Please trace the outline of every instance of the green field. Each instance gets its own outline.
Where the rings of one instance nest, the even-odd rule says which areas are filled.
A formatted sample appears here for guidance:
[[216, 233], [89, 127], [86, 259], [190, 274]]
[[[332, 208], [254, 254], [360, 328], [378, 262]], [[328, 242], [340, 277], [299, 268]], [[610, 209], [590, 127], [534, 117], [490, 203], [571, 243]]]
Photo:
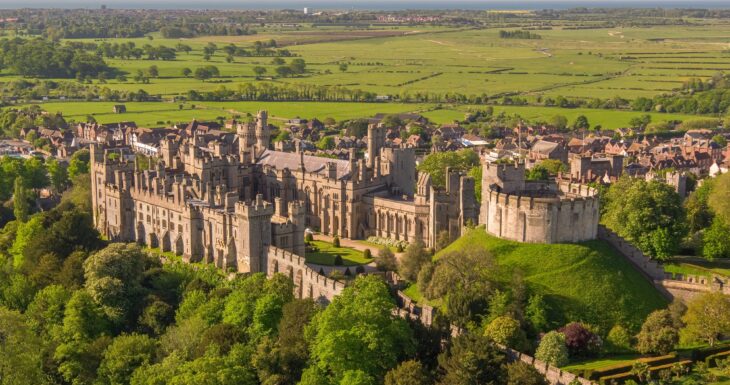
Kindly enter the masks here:
[[[139, 126], [156, 127], [179, 123], [188, 122], [193, 119], [206, 120], [226, 119], [237, 116], [241, 117], [265, 109], [269, 111], [273, 124], [280, 125], [285, 120], [298, 117], [323, 119], [330, 116], [338, 121], [372, 116], [378, 113], [420, 113], [437, 124], [448, 123], [463, 119], [466, 113], [485, 107], [470, 105], [440, 105], [425, 103], [375, 103], [353, 102], [185, 102], [180, 110], [181, 103], [163, 102], [126, 102], [127, 114], [114, 114], [112, 108], [117, 102], [53, 102], [39, 103], [42, 108], [53, 113], [61, 111], [67, 120], [84, 121], [89, 114], [100, 123], [113, 123], [123, 121], [135, 121]], [[600, 125], [605, 129], [625, 127], [631, 118], [643, 114], [639, 112], [584, 108], [568, 109], [552, 107], [517, 106], [494, 106], [495, 113], [518, 114], [525, 120], [548, 119], [555, 115], [564, 115], [572, 122], [578, 115], [585, 115], [592, 126]], [[652, 121], [694, 119], [695, 115], [652, 113]]]
[[[286, 83], [342, 86], [393, 95], [458, 92], [465, 94], [497, 95], [508, 92], [530, 95], [559, 95], [593, 98], [650, 96], [681, 87], [681, 82], [691, 77], [708, 77], [719, 71], [730, 71], [730, 25], [719, 24], [710, 26], [669, 26], [665, 27], [570, 30], [559, 28], [540, 32], [541, 40], [499, 39], [498, 29], [456, 30], [422, 27], [406, 29], [359, 31], [372, 36], [363, 40], [357, 31], [315, 28], [305, 31], [277, 31], [249, 36], [209, 36], [193, 39], [107, 39], [107, 41], [133, 41], [139, 46], [146, 44], [175, 46], [180, 41], [193, 47], [192, 53], [179, 55], [176, 61], [111, 60], [110, 64], [129, 73], [155, 65], [159, 66], [161, 79], [153, 79], [149, 85], [109, 83], [109, 87], [128, 90], [140, 87], [156, 94], [172, 95], [185, 92], [193, 86], [196, 90], [211, 90], [220, 85], [181, 77], [181, 69], [213, 64], [219, 67], [222, 76], [231, 82], [225, 86], [234, 88], [242, 83], [254, 81], [252, 67], [263, 65], [272, 76], [275, 67], [267, 57], [237, 57], [233, 63], [226, 63], [224, 53], [220, 50], [208, 61], [203, 60], [202, 46], [213, 41], [221, 47], [230, 43], [249, 48], [255, 40], [276, 39], [288, 49], [306, 60], [308, 64], [308, 73], [301, 77], [277, 79]], [[349, 63], [346, 73], [339, 70], [339, 63]]]
[[318, 248], [318, 252], [306, 252], [306, 262], [320, 265], [333, 266], [335, 265], [335, 258], [337, 255], [341, 256], [343, 262], [343, 266], [352, 266], [366, 264], [372, 262], [372, 259], [365, 258], [362, 252], [348, 247], [334, 247], [331, 242], [317, 241], [312, 241], [311, 244]]
[[[143, 90], [168, 100], [192, 90], [204, 92], [224, 87], [235, 90], [244, 85], [264, 81], [279, 84], [328, 86], [362, 90], [405, 99], [431, 94], [445, 95], [456, 92], [466, 95], [485, 95], [496, 98], [505, 93], [520, 95], [532, 101], [545, 96], [561, 96], [577, 98], [649, 97], [681, 88], [683, 82], [693, 77], [708, 78], [719, 72], [730, 71], [730, 25], [718, 23], [711, 25], [668, 26], [571, 30], [558, 27], [540, 32], [541, 40], [499, 39], [499, 29], [454, 29], [420, 26], [359, 30], [305, 26], [295, 29], [264, 29], [256, 36], [208, 36], [191, 39], [164, 39], [153, 33], [154, 39], [81, 39], [98, 43], [133, 41], [138, 47], [147, 44], [173, 47], [179, 43], [191, 45], [191, 53], [180, 53], [174, 61], [107, 59], [110, 65], [130, 75], [126, 83], [111, 78], [104, 85], [94, 80], [95, 86], [125, 91]], [[421, 112], [438, 124], [460, 118], [474, 106], [425, 103], [415, 104], [380, 103], [260, 102], [197, 102], [195, 110], [178, 111], [177, 104], [134, 105], [126, 119], [145, 126], [196, 119], [212, 119], [267, 109], [279, 117], [330, 117], [342, 119], [370, 116], [379, 112]], [[231, 43], [248, 49], [257, 40], [273, 39], [307, 62], [307, 73], [293, 78], [277, 78], [271, 57], [237, 57], [229, 64], [222, 48]], [[556, 114], [566, 115], [570, 119], [584, 113], [592, 124], [610, 128], [625, 126], [638, 113], [625, 111], [499, 106], [495, 110], [519, 114], [526, 119], [546, 119]], [[48, 110], [60, 109], [72, 119], [81, 119], [92, 113], [101, 122], [118, 121], [104, 102], [81, 102], [68, 104], [47, 103]], [[181, 75], [182, 68], [195, 69], [206, 65], [216, 65], [221, 73], [221, 78], [203, 81]], [[148, 84], [133, 82], [132, 74], [156, 65], [160, 75]], [[220, 47], [209, 61], [204, 60], [202, 49], [207, 42], [214, 42]], [[690, 116], [656, 113], [652, 120], [685, 120]], [[6, 70], [0, 71], [0, 84], [19, 79]], [[266, 67], [268, 73], [259, 81], [254, 76], [254, 66]], [[338, 68], [343, 62], [349, 64], [345, 73]]]
[[505, 268], [503, 280], [508, 284], [515, 269], [521, 270], [531, 290], [543, 294], [552, 308], [551, 318], [560, 325], [575, 320], [597, 325], [605, 332], [618, 322], [637, 330], [649, 312], [666, 306], [667, 302], [653, 286], [622, 257], [603, 241], [593, 241], [576, 244], [531, 244], [508, 241], [488, 235], [482, 227], [468, 232], [436, 255], [436, 259], [451, 251], [459, 250], [477, 245], [486, 249], [494, 256], [498, 265]]

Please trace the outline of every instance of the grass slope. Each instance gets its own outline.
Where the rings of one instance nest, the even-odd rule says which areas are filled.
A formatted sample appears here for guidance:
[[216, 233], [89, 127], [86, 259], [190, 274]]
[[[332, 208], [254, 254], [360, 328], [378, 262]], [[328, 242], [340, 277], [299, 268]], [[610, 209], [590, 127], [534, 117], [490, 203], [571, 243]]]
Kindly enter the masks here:
[[503, 279], [508, 283], [512, 268], [522, 270], [528, 286], [535, 292], [542, 293], [552, 308], [551, 319], [557, 322], [582, 321], [597, 325], [606, 331], [618, 322], [636, 329], [650, 311], [666, 306], [667, 302], [653, 286], [607, 244], [601, 241], [593, 241], [576, 244], [527, 244], [503, 240], [489, 235], [481, 228], [470, 231], [436, 255], [436, 258], [451, 251], [459, 250], [475, 245], [486, 248], [495, 258], [498, 265], [505, 268]]

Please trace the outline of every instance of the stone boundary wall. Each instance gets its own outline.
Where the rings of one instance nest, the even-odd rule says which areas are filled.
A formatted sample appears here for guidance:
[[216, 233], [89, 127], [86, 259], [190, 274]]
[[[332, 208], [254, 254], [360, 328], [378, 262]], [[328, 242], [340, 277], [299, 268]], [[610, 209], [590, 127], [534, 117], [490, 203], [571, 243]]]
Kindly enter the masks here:
[[538, 372], [542, 374], [551, 385], [567, 385], [574, 381], [576, 381], [583, 385], [593, 385], [594, 383], [589, 380], [565, 371], [541, 361], [527, 354], [525, 354], [510, 348], [502, 347], [509, 360], [513, 362], [519, 360], [535, 368]]
[[[500, 345], [508, 360], [512, 362], [519, 360], [535, 368], [538, 372], [542, 374], [551, 385], [569, 385], [571, 382], [576, 381], [583, 385], [594, 385], [594, 383], [586, 379], [564, 371], [539, 360], [527, 354]], [[400, 316], [418, 320], [426, 326], [431, 326], [436, 309], [427, 305], [419, 306], [403, 292], [397, 289], [403, 282], [397, 274], [393, 272], [387, 272], [385, 276], [386, 282], [392, 287], [396, 288], [396, 301], [399, 307], [398, 312]], [[455, 336], [461, 333], [461, 329], [453, 325], [451, 325], [451, 336]]]
[[306, 265], [305, 258], [282, 249], [270, 245], [267, 252], [267, 259], [266, 274], [270, 277], [277, 273], [282, 273], [289, 276], [294, 282], [295, 286], [295, 298], [312, 298], [327, 303], [331, 302], [335, 296], [339, 295], [345, 289], [345, 284], [341, 282], [327, 277], [320, 274]]
[[699, 294], [707, 292], [720, 292], [726, 295], [730, 295], [730, 282], [727, 278], [716, 275], [709, 277], [691, 275], [675, 274], [665, 271], [661, 263], [651, 259], [629, 242], [603, 225], [598, 226], [598, 238], [608, 243], [630, 262], [643, 275], [669, 300], [675, 299], [688, 300]]

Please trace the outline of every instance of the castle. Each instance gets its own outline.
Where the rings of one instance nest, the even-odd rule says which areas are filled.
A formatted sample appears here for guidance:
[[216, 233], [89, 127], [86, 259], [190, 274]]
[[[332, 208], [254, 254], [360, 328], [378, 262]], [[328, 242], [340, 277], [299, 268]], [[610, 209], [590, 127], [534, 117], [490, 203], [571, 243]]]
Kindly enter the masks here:
[[[301, 149], [295, 153], [269, 150], [269, 129], [266, 111], [260, 111], [253, 122], [236, 124], [236, 133], [198, 129], [195, 122], [182, 129], [167, 132], [159, 141], [156, 158], [143, 170], [136, 160], [119, 154], [130, 150], [122, 148], [104, 148], [97, 144], [91, 146], [91, 185], [95, 225], [109, 240], [138, 242], [183, 256], [185, 261], [202, 261], [241, 272], [278, 272], [280, 262], [297, 260], [300, 269], [304, 269], [304, 230], [310, 227], [326, 234], [354, 239], [375, 236], [408, 242], [419, 240], [430, 246], [434, 245], [438, 234], [446, 230], [452, 238], [458, 237], [464, 224], [477, 221], [478, 207], [474, 194], [474, 180], [456, 172], [447, 172], [447, 182], [444, 188], [433, 187], [429, 174], [416, 175], [414, 149], [385, 147], [385, 127], [371, 125], [368, 130], [368, 148], [363, 160], [352, 149], [349, 160], [337, 160], [305, 155]], [[298, 285], [301, 294], [307, 292]]]
[[549, 181], [526, 181], [524, 163], [484, 163], [482, 175], [482, 203], [479, 222], [485, 225], [487, 232], [498, 237], [522, 242], [545, 243], [578, 242], [596, 238], [600, 213], [598, 192], [594, 188], [565, 180]]

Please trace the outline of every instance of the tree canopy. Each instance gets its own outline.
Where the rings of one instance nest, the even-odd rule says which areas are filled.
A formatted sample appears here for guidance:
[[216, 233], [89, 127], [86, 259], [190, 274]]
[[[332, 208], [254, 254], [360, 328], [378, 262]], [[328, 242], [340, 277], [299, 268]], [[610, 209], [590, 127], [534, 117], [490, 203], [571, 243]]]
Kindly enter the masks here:
[[657, 259], [665, 259], [672, 256], [676, 251], [687, 230], [684, 210], [681, 198], [670, 185], [657, 181], [646, 182], [640, 179], [624, 177], [610, 187], [605, 197], [605, 210], [602, 219], [603, 223], [623, 237], [629, 240], [645, 253]]

